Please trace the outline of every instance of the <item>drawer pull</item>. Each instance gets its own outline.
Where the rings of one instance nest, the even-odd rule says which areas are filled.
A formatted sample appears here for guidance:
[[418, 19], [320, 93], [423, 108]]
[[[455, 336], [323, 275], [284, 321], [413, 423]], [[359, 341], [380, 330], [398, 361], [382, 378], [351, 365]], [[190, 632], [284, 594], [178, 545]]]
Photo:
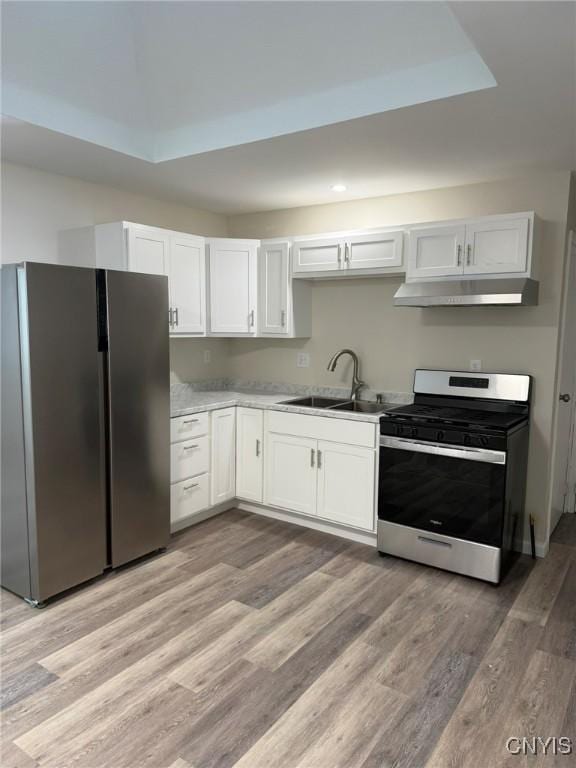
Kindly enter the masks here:
[[183, 450], [186, 451], [191, 450], [198, 447], [197, 443], [193, 445], [183, 446]]
[[256, 439], [256, 457], [259, 457], [260, 455], [260, 444], [261, 444], [259, 439]]
[[199, 484], [198, 483], [194, 483], [186, 486], [183, 486], [183, 490], [186, 491], [190, 490], [199, 486]]
[[419, 535], [418, 538], [421, 542], [429, 543], [440, 546], [449, 548], [453, 547], [451, 543]]
[[190, 424], [199, 422], [199, 419], [187, 419], [189, 420], [185, 420], [181, 423], [186, 424]]

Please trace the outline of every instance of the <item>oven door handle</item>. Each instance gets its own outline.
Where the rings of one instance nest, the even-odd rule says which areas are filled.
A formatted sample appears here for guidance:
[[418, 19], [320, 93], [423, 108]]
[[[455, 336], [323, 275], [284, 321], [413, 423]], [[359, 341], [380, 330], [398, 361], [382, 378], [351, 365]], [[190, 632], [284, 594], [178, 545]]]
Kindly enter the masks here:
[[457, 446], [451, 446], [440, 443], [430, 442], [425, 443], [409, 439], [380, 436], [380, 447], [392, 448], [468, 460], [504, 465], [506, 464], [506, 453], [501, 451], [489, 450], [480, 448]]

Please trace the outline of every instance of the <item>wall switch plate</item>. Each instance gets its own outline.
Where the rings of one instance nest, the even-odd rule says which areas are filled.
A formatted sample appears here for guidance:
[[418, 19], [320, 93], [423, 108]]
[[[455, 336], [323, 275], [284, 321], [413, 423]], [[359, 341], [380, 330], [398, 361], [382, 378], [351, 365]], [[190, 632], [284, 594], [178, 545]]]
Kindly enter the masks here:
[[299, 352], [297, 355], [297, 367], [302, 368], [308, 368], [310, 365], [310, 354], [306, 352]]
[[470, 360], [470, 371], [481, 371], [482, 369], [482, 361], [478, 359], [474, 360]]
[[207, 349], [203, 351], [203, 360], [205, 364], [209, 364], [211, 361], [211, 350]]

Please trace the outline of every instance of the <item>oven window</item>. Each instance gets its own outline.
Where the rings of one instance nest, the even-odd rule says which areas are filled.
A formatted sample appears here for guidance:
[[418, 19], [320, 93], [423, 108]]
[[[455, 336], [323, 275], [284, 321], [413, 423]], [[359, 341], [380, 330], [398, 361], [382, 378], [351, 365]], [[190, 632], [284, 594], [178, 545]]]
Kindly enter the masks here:
[[496, 546], [501, 545], [506, 466], [387, 447], [380, 447], [379, 497], [378, 512], [380, 519], [425, 530]]

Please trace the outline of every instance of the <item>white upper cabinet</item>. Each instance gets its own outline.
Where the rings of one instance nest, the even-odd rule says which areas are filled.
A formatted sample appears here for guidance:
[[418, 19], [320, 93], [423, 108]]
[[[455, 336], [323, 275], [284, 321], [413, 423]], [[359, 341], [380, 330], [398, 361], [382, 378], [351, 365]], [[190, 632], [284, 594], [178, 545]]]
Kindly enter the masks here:
[[309, 239], [294, 239], [292, 247], [292, 272], [295, 277], [306, 278], [329, 276], [337, 277], [385, 274], [401, 272], [403, 263], [403, 244], [404, 234], [402, 230], [375, 230], [362, 233], [340, 233], [329, 237]]
[[411, 278], [425, 278], [461, 274], [463, 266], [463, 257], [466, 233], [465, 226], [442, 226], [418, 229], [412, 230], [410, 234], [410, 246], [408, 264], [408, 273]]
[[464, 272], [468, 274], [481, 274], [522, 273], [527, 270], [527, 265], [530, 222], [528, 218], [500, 218], [496, 220], [474, 222], [467, 225], [467, 233], [466, 252], [464, 262]]
[[208, 240], [210, 299], [210, 317], [209, 330], [211, 334], [220, 335], [238, 334], [243, 335], [255, 335], [257, 326], [257, 256], [259, 241], [253, 240], [221, 239]]
[[407, 268], [407, 281], [458, 277], [464, 275], [471, 277], [496, 277], [504, 275], [532, 276], [532, 249], [535, 218], [533, 212], [495, 216], [441, 225], [411, 228], [409, 236], [410, 247]]
[[292, 270], [294, 274], [327, 271], [332, 271], [340, 269], [343, 263], [344, 247], [344, 241], [339, 238], [298, 240], [292, 244]]
[[289, 286], [289, 245], [286, 241], [278, 243], [262, 243], [259, 252], [259, 260], [260, 332], [264, 334], [288, 334]]
[[170, 322], [172, 335], [204, 334], [206, 330], [205, 257], [205, 238], [176, 234], [170, 236], [169, 248], [168, 271], [170, 295]]
[[130, 225], [127, 228], [127, 245], [128, 267], [129, 271], [139, 272], [151, 274], [164, 275], [168, 274], [170, 238], [169, 231], [144, 226]]
[[402, 230], [369, 233], [364, 235], [348, 237], [345, 244], [345, 267], [350, 270], [361, 269], [375, 269], [402, 266], [403, 244], [403, 234]]
[[290, 244], [286, 241], [262, 241], [259, 249], [258, 262], [258, 316], [259, 320], [258, 335], [282, 337], [311, 337], [311, 287], [308, 281], [295, 281], [290, 278]]

